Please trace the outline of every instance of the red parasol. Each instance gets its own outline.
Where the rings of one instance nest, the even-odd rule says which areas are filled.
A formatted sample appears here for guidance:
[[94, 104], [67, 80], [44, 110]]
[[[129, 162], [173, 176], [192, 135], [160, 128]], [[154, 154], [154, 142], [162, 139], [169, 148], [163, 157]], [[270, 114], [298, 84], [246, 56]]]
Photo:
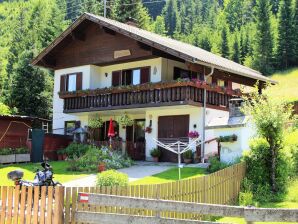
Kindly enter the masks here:
[[114, 126], [113, 125], [113, 121], [111, 117], [110, 120], [108, 132], [108, 137], [114, 137], [115, 135]]

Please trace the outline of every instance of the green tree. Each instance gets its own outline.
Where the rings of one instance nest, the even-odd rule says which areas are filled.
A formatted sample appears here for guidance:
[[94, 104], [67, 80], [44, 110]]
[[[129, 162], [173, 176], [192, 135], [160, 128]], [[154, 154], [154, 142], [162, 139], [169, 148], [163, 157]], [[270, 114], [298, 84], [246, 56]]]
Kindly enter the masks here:
[[82, 0], [81, 4], [80, 13], [81, 14], [85, 12], [88, 12], [97, 15], [103, 16], [103, 12], [104, 8], [103, 5], [103, 1], [97, 0]]
[[254, 67], [261, 72], [266, 75], [272, 73], [272, 51], [273, 47], [271, 30], [270, 21], [270, 10], [269, 5], [267, 0], [257, 0], [256, 15], [256, 33], [254, 42], [255, 44], [253, 53]]
[[0, 102], [0, 115], [10, 115], [11, 113], [11, 112], [10, 108], [6, 105]]
[[13, 104], [18, 110], [19, 114], [23, 115], [45, 117], [50, 117], [51, 108], [52, 94], [51, 92], [53, 83], [52, 78], [48, 71], [39, 68], [35, 68], [28, 66], [33, 57], [32, 51], [25, 51], [19, 56], [20, 62], [16, 66], [14, 71], [15, 75], [15, 79], [13, 80], [12, 91], [11, 95]]
[[285, 100], [279, 99], [274, 98], [270, 96], [270, 89], [263, 91], [263, 95], [259, 95], [258, 88], [254, 88], [256, 89], [251, 93], [249, 97], [245, 97], [245, 103], [242, 109], [244, 113], [250, 116], [256, 127], [259, 137], [263, 138], [268, 146], [268, 164], [266, 168], [270, 175], [270, 187], [272, 192], [275, 193], [279, 192], [281, 188], [284, 190], [282, 181], [279, 181], [281, 177], [278, 170], [279, 168], [278, 160], [281, 154], [281, 151], [283, 147], [285, 127], [285, 123], [291, 120], [292, 112], [292, 107]]
[[229, 57], [229, 52], [228, 39], [227, 28], [225, 26], [222, 28], [221, 35], [221, 46], [220, 48], [221, 52], [221, 56], [227, 58]]
[[165, 19], [161, 16], [157, 16], [155, 22], [153, 24], [153, 32], [161, 35], [165, 35], [166, 33], [165, 25], [164, 20]]
[[237, 33], [234, 35], [233, 42], [233, 43], [231, 55], [231, 60], [233, 60], [235, 62], [239, 63], [240, 61], [240, 52], [238, 40]]
[[292, 12], [293, 18], [292, 20], [293, 24], [293, 37], [292, 44], [293, 52], [292, 65], [298, 66], [298, 0], [295, 0], [293, 6], [293, 14]]
[[163, 14], [168, 35], [171, 36], [175, 33], [175, 31], [179, 30], [180, 24], [180, 16], [178, 10], [177, 1], [175, 0], [168, 0], [163, 10]]
[[290, 61], [291, 58], [295, 56], [293, 54], [292, 37], [294, 36], [292, 26], [291, 0], [281, 0], [279, 8], [278, 19], [279, 23], [278, 24], [278, 32], [277, 49], [277, 53], [276, 57], [277, 61], [277, 64], [279, 68], [288, 68]]

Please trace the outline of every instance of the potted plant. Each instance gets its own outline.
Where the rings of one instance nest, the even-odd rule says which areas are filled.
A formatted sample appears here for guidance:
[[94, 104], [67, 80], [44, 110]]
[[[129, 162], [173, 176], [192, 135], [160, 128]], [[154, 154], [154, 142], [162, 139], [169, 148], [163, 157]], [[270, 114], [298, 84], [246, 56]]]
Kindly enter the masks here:
[[100, 172], [100, 173], [106, 170], [106, 166], [104, 162], [101, 162], [98, 166], [98, 172]]
[[192, 162], [193, 154], [192, 150], [187, 150], [187, 151], [183, 153], [183, 157], [184, 161], [186, 164], [190, 164]]
[[154, 162], [158, 162], [159, 160], [160, 155], [161, 157], [161, 150], [158, 148], [154, 148], [150, 151], [150, 155], [154, 158], [153, 159]]
[[123, 128], [126, 128], [128, 126], [132, 126], [134, 124], [134, 120], [129, 117], [125, 112], [118, 120], [118, 122], [121, 126], [122, 125]]
[[15, 155], [12, 150], [13, 149], [7, 148], [2, 148], [4, 149], [0, 149], [0, 164], [3, 163], [11, 163], [15, 162]]
[[15, 149], [15, 159], [16, 161], [14, 162], [30, 162], [30, 152], [28, 148], [22, 147], [23, 148], [19, 148]]
[[194, 139], [194, 138], [198, 138], [199, 137], [199, 133], [196, 131], [191, 131], [188, 133], [188, 137]]

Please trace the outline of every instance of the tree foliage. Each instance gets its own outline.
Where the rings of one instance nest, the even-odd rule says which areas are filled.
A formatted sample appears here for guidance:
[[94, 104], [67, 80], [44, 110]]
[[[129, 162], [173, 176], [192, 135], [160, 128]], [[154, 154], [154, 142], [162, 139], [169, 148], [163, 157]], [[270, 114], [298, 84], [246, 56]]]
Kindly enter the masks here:
[[280, 186], [284, 184], [280, 182], [280, 178], [284, 180], [284, 177], [279, 173], [280, 165], [279, 159], [283, 156], [281, 151], [284, 143], [285, 123], [291, 120], [292, 113], [292, 107], [285, 101], [281, 99], [277, 99], [270, 96], [270, 87], [268, 87], [268, 90], [264, 91], [262, 95], [259, 95], [257, 88], [250, 94], [249, 98], [247, 98], [243, 107], [243, 112], [252, 117], [253, 123], [255, 124], [259, 137], [263, 139], [265, 147], [261, 147], [262, 150], [266, 150], [261, 154], [267, 154], [266, 159], [264, 159], [266, 163], [264, 167], [269, 174], [269, 183], [270, 188], [273, 193], [279, 192], [285, 190]]

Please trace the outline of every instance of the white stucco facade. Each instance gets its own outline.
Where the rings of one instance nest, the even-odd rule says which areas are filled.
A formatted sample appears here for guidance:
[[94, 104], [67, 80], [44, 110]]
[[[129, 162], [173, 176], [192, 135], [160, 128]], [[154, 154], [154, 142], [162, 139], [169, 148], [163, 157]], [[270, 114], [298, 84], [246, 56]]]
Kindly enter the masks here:
[[[64, 134], [65, 121], [80, 121], [83, 127], [88, 125], [88, 120], [96, 114], [99, 114], [104, 121], [108, 121], [112, 117], [115, 121], [125, 112], [131, 119], [145, 119], [146, 127], [149, 126], [150, 117], [152, 121], [152, 133], [145, 133], [146, 143], [146, 159], [151, 161], [150, 150], [156, 147], [156, 144], [152, 138], [158, 138], [158, 119], [160, 116], [179, 115], [189, 115], [189, 131], [198, 131], [202, 137], [203, 125], [202, 121], [203, 113], [203, 108], [189, 105], [139, 108], [134, 109], [93, 112], [72, 113], [70, 114], [63, 113], [63, 99], [60, 99], [58, 93], [60, 90], [60, 78], [62, 75], [81, 72], [82, 74], [82, 90], [111, 87], [112, 83], [112, 72], [114, 71], [137, 68], [150, 66], [150, 82], [168, 81], [173, 80], [173, 71], [175, 66], [183, 69], [187, 69], [186, 64], [163, 58], [156, 58], [146, 60], [103, 66], [88, 65], [77, 67], [57, 70], [55, 71], [54, 86], [53, 109], [53, 132], [57, 134]], [[231, 145], [223, 146], [223, 151], [228, 153], [237, 149], [241, 148], [241, 150], [246, 149], [248, 145], [243, 139], [248, 139], [247, 132], [240, 128], [231, 130], [208, 130], [206, 134], [206, 141], [224, 133], [237, 132], [239, 136], [239, 140]], [[229, 111], [211, 109], [207, 108], [206, 113], [206, 125], [214, 118], [229, 115]], [[216, 141], [206, 145], [205, 154], [211, 154], [218, 151]], [[126, 138], [126, 130], [120, 127], [119, 131], [119, 135], [124, 141]], [[223, 154], [224, 161], [231, 156]]]

